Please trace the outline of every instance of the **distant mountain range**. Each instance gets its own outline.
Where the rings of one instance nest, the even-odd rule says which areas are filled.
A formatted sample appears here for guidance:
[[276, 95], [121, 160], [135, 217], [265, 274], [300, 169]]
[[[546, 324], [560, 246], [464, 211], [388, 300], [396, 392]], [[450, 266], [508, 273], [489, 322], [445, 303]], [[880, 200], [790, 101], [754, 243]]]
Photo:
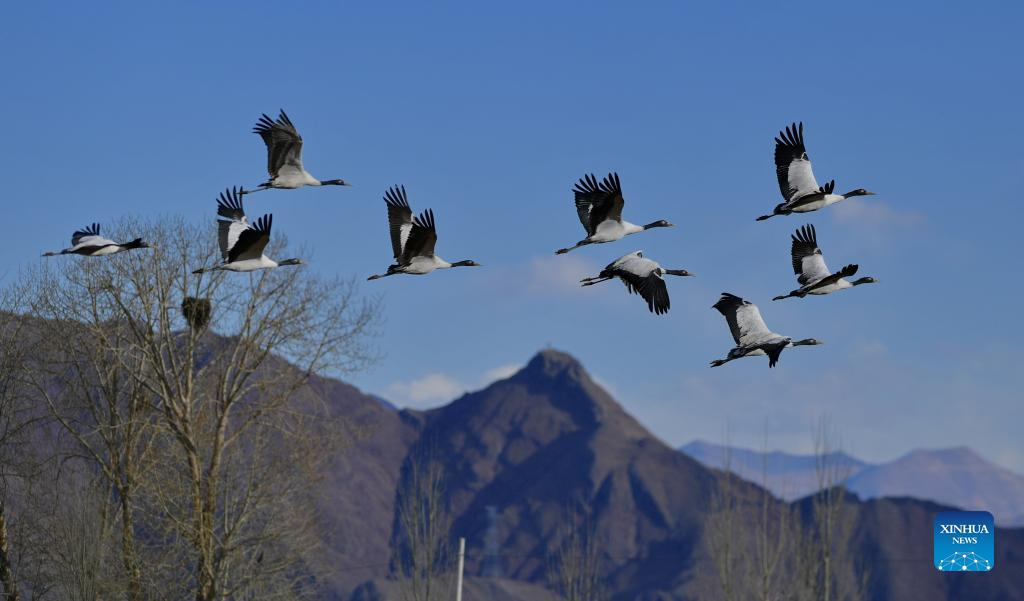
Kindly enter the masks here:
[[[910, 497], [928, 500], [965, 509], [990, 511], [998, 524], [1005, 526], [1024, 526], [1024, 477], [986, 460], [969, 448], [956, 447], [936, 450], [915, 450], [888, 463], [870, 464], [843, 453], [834, 453], [829, 459], [834, 464], [842, 466], [847, 478], [845, 486], [862, 499], [889, 497]], [[782, 499], [794, 500], [815, 492], [819, 487], [815, 469], [816, 460], [814, 456], [773, 451], [768, 453], [694, 440], [679, 450], [707, 466], [722, 470], [728, 456], [731, 471], [752, 482], [765, 485]]]

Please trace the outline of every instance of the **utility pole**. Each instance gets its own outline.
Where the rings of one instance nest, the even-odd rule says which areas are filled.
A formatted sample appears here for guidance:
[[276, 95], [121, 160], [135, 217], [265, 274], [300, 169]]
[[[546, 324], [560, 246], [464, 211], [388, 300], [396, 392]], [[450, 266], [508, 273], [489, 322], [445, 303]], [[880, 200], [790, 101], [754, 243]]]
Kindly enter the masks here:
[[462, 601], [463, 576], [465, 552], [465, 537], [460, 537], [459, 541], [458, 566], [456, 596], [456, 601]]

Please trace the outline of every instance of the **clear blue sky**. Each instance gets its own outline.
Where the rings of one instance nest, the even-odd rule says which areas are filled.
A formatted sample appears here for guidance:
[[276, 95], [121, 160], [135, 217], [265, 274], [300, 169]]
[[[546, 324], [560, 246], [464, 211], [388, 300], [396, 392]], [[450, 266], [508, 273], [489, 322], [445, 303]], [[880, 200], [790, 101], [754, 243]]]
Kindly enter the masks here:
[[[887, 460], [913, 448], [967, 444], [1002, 464], [1024, 472], [1020, 305], [1021, 193], [1024, 165], [1020, 34], [1024, 9], [1008, 3], [951, 8], [931, 3], [506, 3], [400, 3], [374, 7], [345, 3], [22, 3], [7, 4], [0, 28], [4, 60], [2, 193], [10, 220], [0, 255], [10, 276], [88, 222], [179, 213], [212, 222], [215, 195], [226, 186], [263, 181], [265, 149], [250, 129], [260, 113], [285, 108], [304, 135], [306, 167], [321, 178], [346, 178], [355, 188], [267, 192], [251, 198], [249, 212], [273, 211], [275, 230], [308, 247], [312, 270], [366, 278], [391, 262], [382, 192], [390, 184], [405, 183], [414, 209], [434, 208], [440, 235], [438, 253], [451, 260], [473, 258], [487, 267], [368, 282], [364, 290], [380, 294], [388, 312], [377, 345], [386, 358], [353, 382], [365, 389], [416, 407], [437, 404], [511, 369], [548, 343], [575, 354], [646, 425], [673, 445], [697, 437], [720, 441], [727, 422], [733, 442], [759, 447], [767, 426], [769, 447], [806, 450], [815, 418], [830, 413], [850, 451], [869, 460]], [[818, 180], [836, 179], [840, 191], [862, 186], [880, 193], [813, 214], [754, 222], [779, 201], [771, 155], [773, 135], [792, 120], [803, 120]], [[582, 238], [569, 190], [580, 174], [619, 171], [631, 221], [669, 219], [679, 226], [555, 257], [552, 251]], [[826, 346], [786, 351], [777, 370], [753, 358], [712, 370], [706, 365], [732, 345], [724, 321], [710, 307], [723, 289], [756, 301], [775, 331], [823, 339]], [[829, 297], [771, 303], [769, 298], [794, 288], [787, 245], [792, 229], [812, 221], [831, 267], [853, 262], [882, 282]], [[656, 318], [617, 284], [579, 290], [574, 281], [633, 249], [699, 276], [669, 282], [673, 310]]]

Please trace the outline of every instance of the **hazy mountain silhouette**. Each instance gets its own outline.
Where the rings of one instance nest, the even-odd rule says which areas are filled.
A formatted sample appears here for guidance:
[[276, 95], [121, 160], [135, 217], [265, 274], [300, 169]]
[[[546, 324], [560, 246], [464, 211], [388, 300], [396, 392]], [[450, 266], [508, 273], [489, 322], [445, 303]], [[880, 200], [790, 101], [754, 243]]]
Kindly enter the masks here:
[[[834, 453], [832, 459], [845, 466], [848, 473], [847, 488], [863, 499], [886, 497], [913, 497], [966, 509], [986, 510], [992, 512], [998, 524], [1005, 526], [1024, 526], [1024, 477], [986, 460], [969, 448], [957, 448], [913, 451], [891, 462], [873, 465], [842, 453]], [[721, 469], [728, 451], [732, 471], [741, 477], [759, 484], [766, 482], [768, 488], [780, 497], [793, 500], [815, 492], [818, 488], [814, 456], [775, 452], [766, 453], [694, 440], [679, 449], [707, 466]], [[767, 478], [762, 477], [765, 466]]]
[[986, 460], [969, 448], [958, 447], [938, 450], [915, 450], [891, 462], [868, 467], [852, 477], [846, 485], [863, 498], [902, 496], [921, 498], [965, 509], [991, 511], [999, 524], [1009, 526], [1024, 526], [1024, 477]]
[[[732, 472], [749, 481], [764, 485], [779, 497], [788, 500], [796, 500], [814, 492], [820, 488], [816, 470], [816, 458], [812, 455], [802, 455], [778, 451], [764, 452], [722, 445], [697, 440], [682, 446], [679, 450], [709, 467], [724, 469], [727, 457]], [[868, 467], [867, 463], [841, 452], [831, 452], [827, 458], [832, 464], [842, 466], [850, 476]]]

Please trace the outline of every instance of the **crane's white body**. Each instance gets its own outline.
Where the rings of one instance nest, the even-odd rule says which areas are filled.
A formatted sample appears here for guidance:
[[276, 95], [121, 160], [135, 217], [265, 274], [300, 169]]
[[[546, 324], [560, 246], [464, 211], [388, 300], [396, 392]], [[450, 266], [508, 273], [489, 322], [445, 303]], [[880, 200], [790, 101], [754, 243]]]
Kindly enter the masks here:
[[593, 236], [589, 236], [586, 240], [592, 243], [605, 243], [620, 240], [626, 236], [644, 231], [644, 227], [625, 221], [619, 221], [607, 220], [600, 223], [597, 227]]
[[800, 203], [788, 209], [794, 213], [803, 213], [815, 211], [846, 199], [845, 195], [835, 194], [824, 194], [818, 199], [813, 200], [809, 202], [800, 201]]
[[292, 165], [285, 165], [279, 171], [277, 176], [270, 180], [270, 187], [274, 188], [289, 189], [297, 189], [306, 186], [321, 186], [322, 182], [313, 176], [301, 166], [301, 160], [296, 161], [300, 163], [298, 166]]
[[79, 244], [67, 249], [67, 253], [73, 253], [82, 248], [95, 246], [102, 247], [87, 256], [106, 256], [116, 254], [128, 250], [124, 247], [108, 239], [97, 236], [82, 238], [82, 240]]
[[853, 284], [844, 279], [837, 280], [837, 282], [811, 290], [808, 294], [817, 295], [826, 295], [841, 290], [853, 287]]
[[435, 270], [451, 268], [452, 264], [435, 255], [431, 256], [417, 256], [412, 259], [409, 265], [400, 267], [396, 270], [406, 274], [417, 275], [423, 275], [428, 274]]
[[278, 267], [279, 263], [263, 255], [258, 258], [241, 260], [233, 262], [220, 264], [210, 269], [237, 272], [250, 272], [265, 269], [270, 269]]
[[661, 274], [663, 270], [658, 262], [643, 256], [642, 251], [635, 251], [617, 259], [606, 268], [606, 270], [613, 271], [622, 271], [630, 273], [638, 277], [646, 277], [655, 272]]

